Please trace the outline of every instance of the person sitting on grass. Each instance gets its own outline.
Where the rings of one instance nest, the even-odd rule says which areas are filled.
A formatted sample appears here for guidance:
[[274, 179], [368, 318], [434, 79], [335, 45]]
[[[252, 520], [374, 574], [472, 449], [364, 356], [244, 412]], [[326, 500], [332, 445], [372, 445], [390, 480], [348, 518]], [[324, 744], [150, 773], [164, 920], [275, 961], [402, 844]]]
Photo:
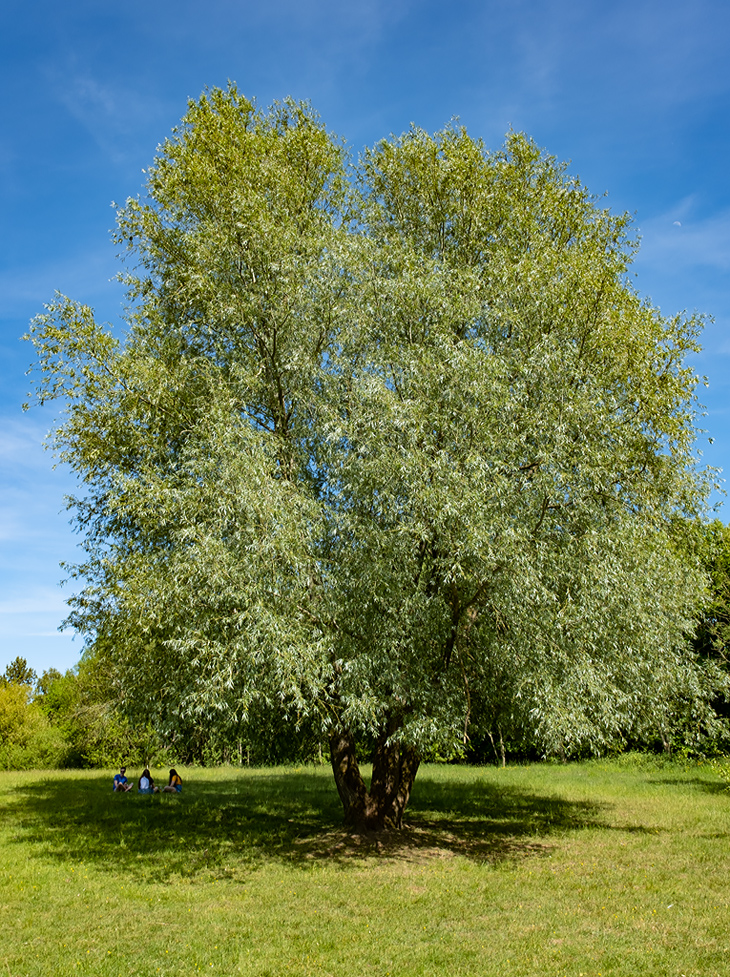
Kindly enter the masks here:
[[169, 783], [161, 789], [163, 792], [178, 793], [182, 792], [182, 782], [181, 778], [175, 769], [171, 768], [170, 770]]
[[127, 792], [133, 790], [133, 783], [126, 778], [126, 767], [122, 766], [119, 773], [114, 776], [113, 785], [113, 792]]
[[154, 784], [153, 778], [151, 776], [149, 769], [145, 767], [139, 780], [138, 791], [139, 793], [148, 794], [158, 793], [159, 789]]

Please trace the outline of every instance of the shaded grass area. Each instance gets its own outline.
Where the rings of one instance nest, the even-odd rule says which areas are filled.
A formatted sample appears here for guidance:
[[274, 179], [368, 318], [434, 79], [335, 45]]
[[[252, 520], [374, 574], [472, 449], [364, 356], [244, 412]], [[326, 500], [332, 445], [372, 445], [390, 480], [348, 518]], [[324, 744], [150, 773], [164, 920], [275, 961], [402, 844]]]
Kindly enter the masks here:
[[404, 831], [376, 837], [345, 832], [339, 802], [327, 768], [188, 770], [182, 795], [113, 795], [110, 771], [0, 774], [0, 974], [166, 974], [211, 973], [260, 975], [532, 975], [725, 975], [730, 973], [729, 876], [730, 799], [712, 773], [701, 768], [625, 761], [507, 768], [426, 767], [419, 773]]
[[36, 848], [37, 857], [58, 862], [82, 860], [105, 872], [130, 874], [142, 880], [165, 881], [176, 875], [195, 878], [203, 868], [248, 871], [264, 862], [281, 861], [293, 866], [314, 858], [348, 862], [353, 857], [381, 853], [408, 860], [430, 852], [459, 854], [478, 861], [494, 861], [547, 851], [547, 844], [538, 840], [557, 830], [570, 830], [597, 823], [598, 807], [593, 803], [543, 795], [493, 782], [483, 776], [455, 780], [427, 770], [420, 778], [404, 831], [373, 835], [350, 834], [341, 827], [342, 810], [326, 768], [300, 770], [198, 770], [190, 773], [183, 795], [110, 794], [108, 773], [46, 774], [10, 788], [8, 810], [17, 827], [10, 841]]

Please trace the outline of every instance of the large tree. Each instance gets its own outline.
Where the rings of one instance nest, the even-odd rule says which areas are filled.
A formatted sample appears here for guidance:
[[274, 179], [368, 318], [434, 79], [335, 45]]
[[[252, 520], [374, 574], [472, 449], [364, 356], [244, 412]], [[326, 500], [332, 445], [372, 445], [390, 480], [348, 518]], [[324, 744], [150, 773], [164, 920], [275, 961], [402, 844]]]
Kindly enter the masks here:
[[[629, 284], [628, 220], [601, 208], [582, 186], [524, 136], [511, 134], [503, 151], [491, 154], [456, 125], [433, 136], [417, 129], [377, 145], [350, 169], [343, 149], [306, 105], [286, 102], [262, 113], [232, 87], [203, 94], [160, 150], [148, 174], [145, 195], [120, 208], [117, 237], [128, 263], [129, 328], [122, 340], [95, 322], [92, 310], [59, 296], [31, 329], [38, 352], [38, 400], [62, 398], [68, 407], [52, 441], [83, 487], [73, 502], [88, 557], [74, 572], [86, 583], [74, 601], [73, 622], [114, 677], [123, 706], [171, 730], [194, 719], [224, 725], [242, 721], [256, 699], [282, 703], [291, 717], [316, 718], [329, 738], [333, 770], [348, 822], [367, 827], [399, 826], [423, 750], [459, 748], [477, 711], [501, 703], [551, 753], [600, 748], [652, 719], [673, 696], [689, 697], [702, 724], [710, 682], [686, 646], [704, 580], [668, 543], [668, 519], [697, 511], [705, 491], [693, 458], [694, 376], [684, 357], [697, 348], [697, 320], [661, 317]], [[373, 777], [367, 789], [356, 760], [359, 736], [373, 745]]]

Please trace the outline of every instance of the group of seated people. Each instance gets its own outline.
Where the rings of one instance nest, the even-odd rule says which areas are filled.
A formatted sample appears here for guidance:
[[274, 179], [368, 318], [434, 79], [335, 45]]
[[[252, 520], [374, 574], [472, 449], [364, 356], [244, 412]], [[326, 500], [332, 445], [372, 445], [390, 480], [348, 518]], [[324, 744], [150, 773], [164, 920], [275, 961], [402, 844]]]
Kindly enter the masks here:
[[[146, 766], [139, 779], [137, 793], [150, 794], [163, 792], [172, 793], [180, 793], [182, 789], [182, 781], [180, 776], [174, 768], [170, 768], [169, 783], [161, 788], [156, 786], [148, 768]], [[113, 782], [113, 792], [128, 792], [133, 790], [134, 786], [133, 781], [129, 781], [126, 776], [126, 767], [122, 766], [119, 773], [115, 775]]]

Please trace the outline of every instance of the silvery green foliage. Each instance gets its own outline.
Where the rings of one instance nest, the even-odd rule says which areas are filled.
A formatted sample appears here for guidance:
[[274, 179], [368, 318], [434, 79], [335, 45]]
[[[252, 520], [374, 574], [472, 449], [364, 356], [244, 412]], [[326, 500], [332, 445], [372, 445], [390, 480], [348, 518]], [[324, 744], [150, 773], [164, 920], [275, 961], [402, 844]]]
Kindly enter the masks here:
[[686, 647], [705, 581], [666, 544], [667, 519], [700, 509], [706, 486], [693, 457], [696, 378], [685, 357], [697, 348], [698, 320], [663, 317], [633, 292], [626, 277], [632, 250], [625, 218], [600, 208], [580, 184], [523, 136], [511, 134], [502, 152], [491, 154], [456, 126], [432, 137], [417, 129], [375, 147], [350, 171], [343, 149], [307, 106], [288, 102], [261, 113], [232, 87], [194, 101], [149, 171], [145, 196], [120, 208], [117, 239], [128, 260], [129, 332], [119, 343], [84, 308], [60, 296], [32, 326], [39, 357], [39, 399], [67, 398], [67, 410], [52, 443], [82, 479], [83, 491], [71, 502], [87, 548], [71, 622], [87, 636], [89, 652], [110, 662], [128, 708], [173, 731], [178, 717], [235, 723], [257, 697], [285, 702], [292, 716], [318, 716], [323, 726], [377, 734], [385, 728], [405, 743], [454, 751], [468, 733], [473, 703], [490, 702], [525, 726], [547, 752], [595, 749], [691, 718], [699, 731], [713, 721], [707, 703], [721, 678], [699, 668]]

